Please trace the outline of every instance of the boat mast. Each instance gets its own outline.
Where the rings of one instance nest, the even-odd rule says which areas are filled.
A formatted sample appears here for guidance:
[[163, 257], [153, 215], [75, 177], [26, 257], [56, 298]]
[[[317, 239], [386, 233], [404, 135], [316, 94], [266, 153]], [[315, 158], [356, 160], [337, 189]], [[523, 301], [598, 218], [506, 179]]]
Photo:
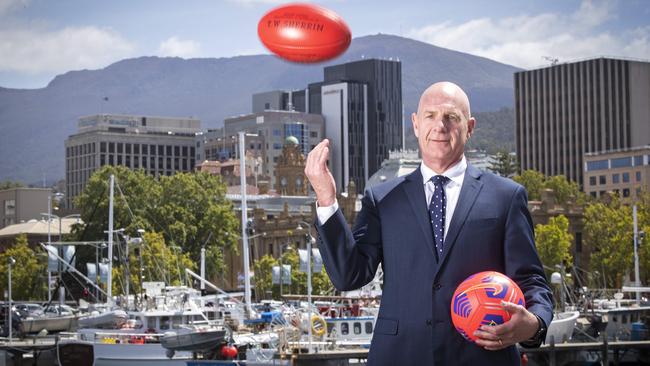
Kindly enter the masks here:
[[114, 176], [112, 173], [110, 176], [110, 193], [109, 198], [108, 237], [108, 262], [109, 266], [107, 276], [107, 303], [112, 303], [112, 269], [113, 247], [113, 208], [114, 186]]

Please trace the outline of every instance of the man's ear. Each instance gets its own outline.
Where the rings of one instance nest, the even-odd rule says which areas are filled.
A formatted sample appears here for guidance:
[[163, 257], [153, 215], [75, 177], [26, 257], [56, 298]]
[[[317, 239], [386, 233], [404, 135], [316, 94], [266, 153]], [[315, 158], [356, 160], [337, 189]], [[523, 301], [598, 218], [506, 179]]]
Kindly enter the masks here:
[[476, 122], [474, 118], [472, 117], [468, 120], [467, 125], [467, 139], [469, 139], [475, 127]]
[[412, 120], [413, 130], [416, 137], [417, 138], [419, 138], [419, 128], [417, 119], [417, 115], [416, 113], [412, 113]]

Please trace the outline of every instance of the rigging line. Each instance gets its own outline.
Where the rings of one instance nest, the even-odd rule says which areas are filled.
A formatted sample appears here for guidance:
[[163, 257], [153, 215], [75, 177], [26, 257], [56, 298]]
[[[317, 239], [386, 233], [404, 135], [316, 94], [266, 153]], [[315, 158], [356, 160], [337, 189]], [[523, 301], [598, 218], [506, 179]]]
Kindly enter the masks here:
[[[129, 205], [117, 179], [116, 178], [115, 183], [122, 198], [127, 207], [127, 208], [132, 220], [135, 221], [135, 216]], [[164, 232], [165, 232], [172, 241], [175, 242], [175, 240], [172, 234], [167, 228], [168, 227], [164, 226], [157, 222], [154, 215], [153, 214], [150, 218], [153, 223]]]
[[[116, 178], [115, 182], [121, 197], [125, 204], [127, 208], [132, 220], [135, 221], [135, 216], [128, 203], [119, 183]], [[156, 220], [154, 214], [150, 218], [153, 223], [157, 226], [163, 230], [174, 243], [175, 241], [171, 232], [166, 227], [159, 224]], [[158, 266], [163, 278], [164, 282], [168, 284], [171, 277], [168, 279], [166, 275], [167, 270], [163, 262], [163, 266]], [[155, 256], [152, 255], [153, 261], [158, 262], [155, 260]]]
[[[104, 186], [101, 194], [97, 196], [97, 199], [95, 200], [95, 204], [92, 211], [90, 215], [90, 219], [88, 223], [84, 223], [84, 228], [80, 236], [80, 240], [83, 241], [87, 233], [90, 226], [89, 224], [95, 216], [99, 207], [102, 198], [106, 192], [108, 184]], [[60, 281], [57, 281], [55, 289], [53, 291], [54, 293], [58, 292], [61, 284]], [[50, 307], [54, 298], [52, 296], [46, 305], [46, 309]], [[75, 252], [72, 256], [69, 263], [73, 263], [77, 253], [76, 249]], [[50, 289], [48, 285], [48, 292]]]

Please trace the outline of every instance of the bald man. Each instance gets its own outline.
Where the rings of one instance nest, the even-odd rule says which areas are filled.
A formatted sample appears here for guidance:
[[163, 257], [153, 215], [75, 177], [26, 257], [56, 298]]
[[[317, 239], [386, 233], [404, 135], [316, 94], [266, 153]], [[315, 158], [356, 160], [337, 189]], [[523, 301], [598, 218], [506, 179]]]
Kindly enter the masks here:
[[[552, 295], [535, 248], [532, 222], [527, 207], [527, 195], [523, 187], [510, 180], [480, 171], [467, 163], [464, 154], [464, 146], [474, 131], [476, 122], [471, 116], [469, 99], [460, 87], [450, 82], [441, 82], [432, 85], [423, 92], [412, 121], [422, 157], [422, 165], [409, 175], [366, 189], [354, 229], [348, 227], [336, 201], [335, 182], [327, 166], [330, 146], [328, 140], [323, 141], [308, 154], [305, 172], [317, 196], [317, 230], [319, 234], [319, 247], [328, 273], [334, 285], [341, 291], [356, 289], [372, 281], [380, 262], [384, 272], [383, 295], [368, 358], [369, 365], [520, 365], [520, 356], [515, 345], [519, 343], [526, 347], [539, 347], [554, 313]], [[526, 307], [502, 301], [502, 305], [511, 315], [511, 320], [503, 325], [484, 326], [474, 334], [479, 338], [475, 343], [465, 340], [452, 326], [450, 311], [451, 298], [456, 287], [471, 274], [489, 270], [504, 273], [516, 282], [525, 294]]]

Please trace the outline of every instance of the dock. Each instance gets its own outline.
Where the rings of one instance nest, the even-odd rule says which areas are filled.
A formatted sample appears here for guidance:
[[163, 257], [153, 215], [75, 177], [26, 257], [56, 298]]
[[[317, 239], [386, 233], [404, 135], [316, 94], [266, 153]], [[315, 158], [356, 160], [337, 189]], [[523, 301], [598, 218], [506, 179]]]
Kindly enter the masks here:
[[546, 354], [548, 357], [548, 366], [561, 366], [557, 359], [563, 354], [569, 353], [586, 352], [595, 352], [600, 354], [603, 365], [609, 365], [610, 360], [616, 366], [621, 364], [621, 358], [624, 353], [629, 350], [646, 350], [650, 351], [650, 340], [634, 341], [609, 341], [604, 336], [602, 341], [590, 342], [563, 343], [559, 344], [547, 344], [535, 349], [519, 348], [520, 352], [530, 355], [537, 354]]

